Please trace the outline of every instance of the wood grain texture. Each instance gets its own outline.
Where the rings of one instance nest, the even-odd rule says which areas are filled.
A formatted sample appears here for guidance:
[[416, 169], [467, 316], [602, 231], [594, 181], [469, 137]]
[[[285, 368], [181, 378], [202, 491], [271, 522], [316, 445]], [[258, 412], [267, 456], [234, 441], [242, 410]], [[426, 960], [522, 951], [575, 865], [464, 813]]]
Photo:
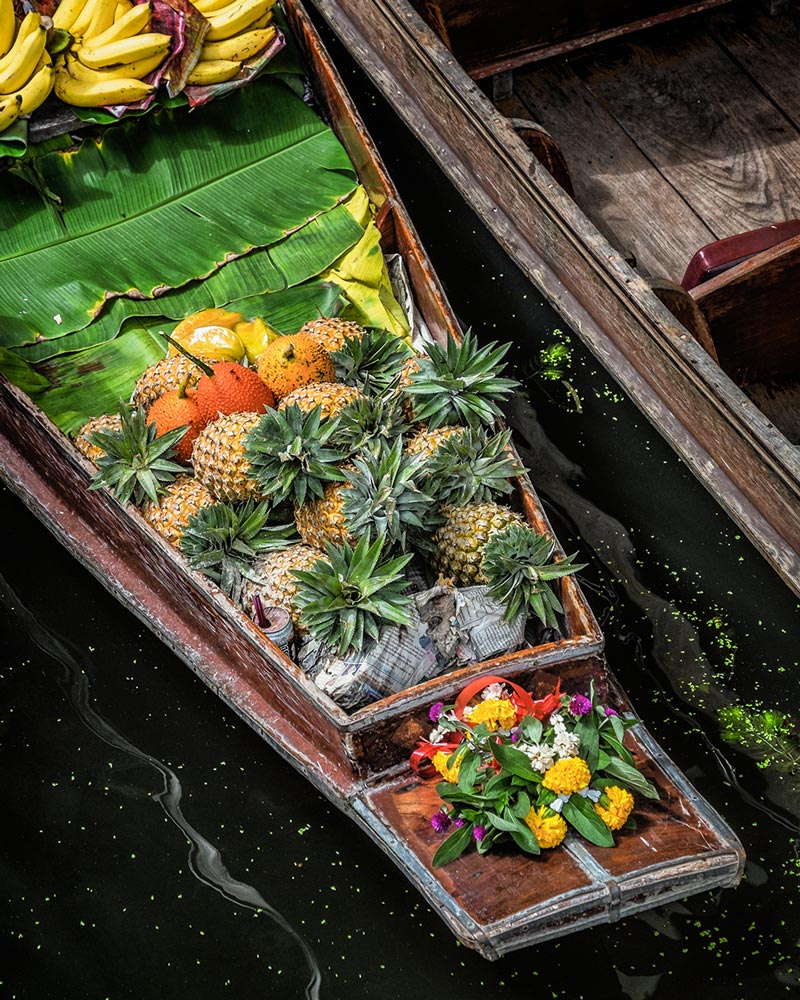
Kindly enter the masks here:
[[679, 280], [689, 260], [697, 248], [715, 239], [715, 235], [660, 172], [566, 62], [549, 62], [515, 73], [515, 91], [533, 118], [551, 132], [563, 153], [572, 177], [576, 201], [610, 242], [626, 256], [633, 256], [641, 273]]
[[800, 134], [775, 105], [709, 36], [691, 34], [685, 21], [672, 29], [637, 37], [636, 41], [619, 41], [571, 62], [578, 74], [647, 157], [719, 239], [797, 216], [800, 211]]

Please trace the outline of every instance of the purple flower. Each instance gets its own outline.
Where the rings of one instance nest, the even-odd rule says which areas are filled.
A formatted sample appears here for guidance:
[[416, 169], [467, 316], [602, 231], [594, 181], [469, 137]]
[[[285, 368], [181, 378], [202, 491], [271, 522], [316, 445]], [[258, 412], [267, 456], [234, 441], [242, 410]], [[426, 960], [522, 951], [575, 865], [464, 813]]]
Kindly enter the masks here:
[[574, 716], [583, 716], [592, 711], [592, 704], [590, 699], [583, 695], [577, 694], [572, 697], [569, 706], [569, 712]]
[[436, 723], [439, 719], [442, 713], [444, 702], [439, 701], [430, 707], [429, 716], [430, 721]]
[[520, 737], [520, 733], [518, 728], [514, 728], [511, 732], [511, 742], [516, 743]]
[[443, 833], [449, 828], [451, 821], [447, 812], [440, 810], [433, 814], [431, 818], [431, 826], [439, 833]]
[[611, 707], [605, 706], [605, 713], [606, 717], [617, 716], [619, 713]]
[[485, 827], [479, 824], [474, 826], [472, 833], [474, 838], [478, 842], [482, 841], [486, 835], [487, 831]]
[[452, 826], [459, 828], [464, 826], [464, 821], [460, 816], [452, 820]]

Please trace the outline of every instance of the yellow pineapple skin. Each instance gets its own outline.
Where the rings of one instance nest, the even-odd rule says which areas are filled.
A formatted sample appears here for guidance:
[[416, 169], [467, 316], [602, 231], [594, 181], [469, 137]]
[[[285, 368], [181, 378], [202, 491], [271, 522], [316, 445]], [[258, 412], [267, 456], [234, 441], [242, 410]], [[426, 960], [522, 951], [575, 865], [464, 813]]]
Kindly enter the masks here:
[[364, 328], [355, 322], [337, 318], [320, 317], [304, 324], [299, 332], [311, 334], [325, 350], [331, 353], [341, 348], [344, 344], [346, 339], [359, 338], [365, 333]]
[[343, 512], [344, 495], [343, 490], [351, 488], [347, 482], [332, 482], [325, 485], [322, 498], [314, 498], [295, 508], [294, 513], [297, 529], [304, 543], [313, 547], [324, 550], [326, 541], [339, 545], [346, 543], [352, 546], [356, 541], [348, 532]]
[[523, 518], [509, 508], [491, 501], [471, 503], [462, 507], [442, 506], [442, 512], [446, 520], [433, 534], [435, 549], [433, 557], [434, 565], [441, 576], [452, 578], [456, 585], [467, 586], [487, 582], [482, 572], [482, 565], [485, 546], [492, 535], [511, 524], [525, 525]]
[[222, 416], [206, 426], [195, 441], [192, 454], [192, 461], [195, 476], [217, 500], [228, 502], [242, 502], [250, 499], [261, 500], [263, 495], [257, 482], [250, 477], [251, 467], [244, 454], [247, 436], [261, 418], [261, 413], [242, 412]]
[[405, 451], [412, 456], [421, 456], [426, 460], [431, 459], [443, 441], [452, 436], [462, 433], [466, 429], [459, 425], [450, 425], [431, 430], [426, 428], [421, 429], [408, 440]]
[[158, 504], [148, 500], [141, 511], [144, 518], [155, 530], [171, 544], [177, 547], [184, 530], [190, 518], [200, 510], [216, 503], [214, 496], [200, 481], [190, 475], [180, 475], [168, 486], [159, 498]]
[[185, 384], [187, 389], [193, 388], [202, 374], [202, 370], [188, 358], [180, 353], [162, 359], [146, 369], [137, 381], [132, 394], [131, 401], [135, 406], [149, 408], [158, 397], [170, 391], [176, 390]]
[[326, 558], [324, 552], [306, 544], [294, 544], [282, 551], [268, 553], [255, 559], [251, 566], [251, 573], [258, 577], [258, 581], [245, 579], [240, 600], [241, 606], [252, 619], [257, 621], [253, 604], [254, 597], [258, 595], [264, 605], [284, 608], [289, 614], [296, 631], [302, 635], [305, 631], [301, 623], [299, 612], [294, 599], [300, 584], [291, 574], [294, 569], [309, 570], [317, 560]]
[[117, 432], [121, 430], [123, 420], [119, 414], [103, 414], [89, 420], [79, 431], [75, 439], [75, 445], [83, 455], [96, 464], [98, 459], [106, 453], [101, 448], [87, 440], [89, 435], [98, 431]]
[[337, 414], [347, 404], [364, 396], [357, 388], [334, 382], [319, 382], [301, 386], [284, 396], [278, 405], [277, 409], [282, 410], [291, 405], [297, 405], [303, 412], [308, 413], [318, 405], [321, 407], [321, 418], [326, 419]]

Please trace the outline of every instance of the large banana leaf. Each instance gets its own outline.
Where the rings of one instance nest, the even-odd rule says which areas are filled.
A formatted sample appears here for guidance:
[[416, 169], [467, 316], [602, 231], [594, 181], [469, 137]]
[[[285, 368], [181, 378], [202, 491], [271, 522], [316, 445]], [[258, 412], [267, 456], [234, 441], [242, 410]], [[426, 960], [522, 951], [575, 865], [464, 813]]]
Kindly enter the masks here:
[[45, 211], [32, 187], [0, 199], [0, 228], [14, 233], [0, 259], [0, 346], [13, 346], [83, 328], [98, 314], [107, 296], [131, 293], [152, 296], [160, 287], [177, 287], [214, 272], [226, 259], [278, 241], [343, 200], [356, 186], [353, 168], [335, 136], [301, 100], [280, 82], [263, 78], [227, 97], [189, 113], [186, 109], [164, 109], [108, 131], [101, 142], [85, 141], [75, 153], [52, 153], [37, 160], [45, 185], [62, 199], [62, 211]]

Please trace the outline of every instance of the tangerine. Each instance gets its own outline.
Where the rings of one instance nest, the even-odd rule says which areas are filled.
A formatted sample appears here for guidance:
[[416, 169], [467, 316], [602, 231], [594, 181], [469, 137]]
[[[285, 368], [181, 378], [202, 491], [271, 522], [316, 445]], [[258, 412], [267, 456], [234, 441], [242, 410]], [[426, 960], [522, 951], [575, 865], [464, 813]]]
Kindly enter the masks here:
[[297, 388], [315, 382], [336, 382], [336, 376], [334, 362], [329, 352], [324, 349], [313, 335], [301, 332], [280, 337], [270, 342], [259, 357], [258, 372], [265, 383], [269, 385], [278, 401]]

